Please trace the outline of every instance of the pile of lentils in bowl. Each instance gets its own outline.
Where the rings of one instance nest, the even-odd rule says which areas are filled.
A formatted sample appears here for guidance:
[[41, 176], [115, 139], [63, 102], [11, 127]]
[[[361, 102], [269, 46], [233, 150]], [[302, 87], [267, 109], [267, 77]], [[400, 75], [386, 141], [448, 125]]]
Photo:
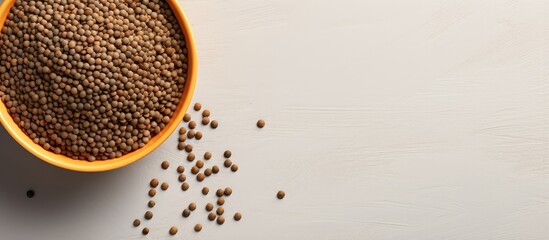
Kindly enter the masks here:
[[17, 0], [11, 10], [0, 35], [0, 96], [16, 124], [37, 144], [41, 145], [44, 149], [76, 159], [92, 161], [117, 158], [142, 147], [163, 129], [171, 119], [182, 96], [187, 70], [187, 52], [184, 36], [175, 15], [165, 0]]

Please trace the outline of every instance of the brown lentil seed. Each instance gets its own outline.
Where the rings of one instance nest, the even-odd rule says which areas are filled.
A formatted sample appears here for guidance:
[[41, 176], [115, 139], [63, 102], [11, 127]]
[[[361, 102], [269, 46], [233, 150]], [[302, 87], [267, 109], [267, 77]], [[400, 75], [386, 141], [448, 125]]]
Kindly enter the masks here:
[[189, 122], [191, 119], [191, 115], [187, 113], [186, 113], [183, 118], [184, 122]]
[[223, 197], [219, 197], [217, 201], [217, 205], [221, 206], [225, 203], [225, 199]]
[[202, 116], [205, 117], [210, 117], [210, 113], [211, 114], [209, 110], [208, 109], [204, 109], [202, 113]]
[[154, 200], [150, 200], [148, 203], [148, 207], [151, 208], [153, 208], [155, 205], [155, 201]]
[[198, 173], [196, 179], [198, 180], [196, 181], [202, 182], [205, 178], [205, 177], [204, 173]]
[[203, 195], [207, 195], [209, 192], [209, 188], [207, 187], [203, 187], [202, 192]]
[[203, 136], [202, 132], [198, 131], [197, 131], [195, 135], [195, 139], [200, 140], [201, 140]]
[[224, 162], [224, 166], [227, 168], [231, 167], [232, 165], [232, 161], [230, 159], [226, 159]]
[[168, 169], [169, 167], [169, 162], [167, 161], [163, 161], [161, 164], [162, 169]]
[[212, 153], [210, 152], [205, 152], [204, 157], [205, 160], [210, 160], [212, 156]]
[[173, 235], [177, 234], [178, 230], [176, 227], [172, 226], [169, 230], [169, 234], [172, 235]]
[[183, 173], [185, 169], [185, 167], [181, 165], [180, 164], [177, 168], [177, 172], [179, 173]]
[[217, 224], [221, 225], [225, 222], [225, 218], [223, 216], [219, 216], [218, 218], [217, 216]]
[[191, 173], [195, 175], [199, 173], [199, 168], [195, 166], [194, 165], [191, 169]]
[[230, 196], [232, 193], [232, 188], [228, 187], [227, 186], [224, 190], [224, 195], [226, 196]]
[[154, 189], [150, 189], [148, 193], [148, 194], [150, 197], [154, 197], [156, 194], [156, 190]]
[[159, 183], [158, 179], [154, 178], [150, 181], [150, 187], [155, 188], [159, 185]]
[[184, 182], [186, 179], [186, 175], [182, 174], [181, 173], [178, 177], [179, 182]]
[[187, 132], [187, 136], [189, 139], [193, 139], [195, 137], [196, 133], [196, 132], [195, 130], [191, 130]]
[[229, 158], [233, 155], [232, 154], [230, 150], [226, 150], [223, 155], [225, 158]]
[[242, 214], [237, 212], [237, 213], [234, 214], [234, 220], [236, 221], [240, 221], [242, 217]]
[[195, 129], [197, 125], [196, 126], [196, 122], [192, 121], [190, 121], [188, 125], [189, 128], [191, 129]]
[[186, 182], [185, 182], [181, 185], [181, 189], [184, 191], [187, 191], [189, 188], [189, 184]]
[[187, 156], [187, 160], [190, 162], [194, 161], [195, 159], [195, 154], [191, 152], [191, 154], [190, 152]]
[[202, 107], [203, 106], [199, 103], [195, 103], [194, 107], [193, 107], [195, 111], [200, 111], [200, 110]]
[[178, 145], [178, 150], [184, 150], [187, 145], [187, 144], [183, 142], [179, 142]]
[[133, 226], [136, 227], [138, 227], [141, 223], [142, 222], [138, 219], [135, 219], [133, 222]]
[[189, 153], [192, 152], [193, 148], [193, 146], [189, 144], [185, 147], [185, 151]]
[[210, 124], [210, 126], [212, 129], [216, 129], [218, 126], [218, 121], [216, 120], [212, 120]]
[[277, 194], [277, 198], [279, 199], [283, 199], [285, 196], [285, 192], [283, 191], [278, 191]]
[[216, 214], [219, 215], [223, 215], [224, 211], [223, 207], [218, 207], [216, 211]]
[[207, 117], [203, 117], [202, 122], [201, 120], [202, 125], [208, 125], [210, 123], [210, 119]]
[[231, 171], [234, 172], [238, 171], [238, 165], [237, 164], [233, 164], [231, 167]]
[[182, 213], [182, 216], [186, 218], [190, 216], [191, 212], [189, 209], [184, 209]]
[[146, 211], [146, 213], [144, 215], [145, 219], [149, 220], [152, 219], [153, 215], [154, 214], [150, 211]]
[[212, 169], [211, 168], [207, 168], [204, 170], [204, 173], [208, 178], [211, 174], [212, 176]]
[[202, 225], [200, 224], [196, 224], [194, 228], [195, 232], [200, 232], [202, 229]]
[[257, 121], [257, 127], [259, 128], [263, 128], [265, 125], [266, 124], [264, 120], [261, 119]]
[[187, 131], [188, 130], [184, 127], [181, 127], [179, 130], [179, 134], [182, 135], [186, 133]]
[[222, 197], [224, 194], [224, 190], [222, 189], [217, 189], [216, 194], [217, 197]]
[[216, 219], [217, 215], [214, 213], [210, 213], [208, 214], [208, 218], [210, 221], [214, 221]]
[[196, 203], [193, 202], [189, 204], [188, 209], [192, 211], [196, 210], [197, 206]]
[[148, 227], [147, 229], [146, 227], [142, 229], [142, 233], [143, 235], [147, 235], [149, 232], [150, 231]]
[[200, 169], [204, 167], [204, 162], [202, 160], [198, 160], [195, 164], [195, 166], [196, 166]]
[[205, 210], [209, 212], [213, 210], [214, 207], [212, 203], [207, 203], [205, 207]]
[[212, 173], [217, 174], [219, 171], [220, 170], [218, 166], [216, 165], [215, 164], [212, 168]]
[[161, 185], [161, 189], [165, 191], [166, 190], [169, 188], [169, 184], [167, 182], [163, 182]]

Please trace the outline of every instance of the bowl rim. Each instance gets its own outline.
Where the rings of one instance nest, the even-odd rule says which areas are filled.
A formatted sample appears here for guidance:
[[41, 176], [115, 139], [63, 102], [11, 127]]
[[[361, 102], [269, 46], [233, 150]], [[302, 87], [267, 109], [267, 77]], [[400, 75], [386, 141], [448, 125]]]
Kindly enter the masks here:
[[[197, 65], [197, 56], [194, 37], [187, 19], [179, 3], [175, 0], [166, 0], [174, 13], [185, 36], [185, 42], [187, 49], [187, 75], [182, 97], [171, 119], [161, 132], [155, 136], [143, 147], [117, 158], [106, 160], [99, 160], [91, 162], [83, 160], [76, 160], [66, 156], [54, 153], [44, 149], [39, 145], [33, 142], [19, 127], [14, 121], [8, 111], [4, 103], [0, 99], [0, 122], [11, 136], [22, 146], [28, 151], [43, 161], [58, 167], [70, 170], [82, 172], [99, 172], [117, 169], [131, 164], [141, 159], [159, 147], [174, 131], [182, 120], [191, 102], [196, 83]], [[11, 8], [14, 4], [16, 0], [4, 0], [0, 6], [0, 30], [3, 26]]]

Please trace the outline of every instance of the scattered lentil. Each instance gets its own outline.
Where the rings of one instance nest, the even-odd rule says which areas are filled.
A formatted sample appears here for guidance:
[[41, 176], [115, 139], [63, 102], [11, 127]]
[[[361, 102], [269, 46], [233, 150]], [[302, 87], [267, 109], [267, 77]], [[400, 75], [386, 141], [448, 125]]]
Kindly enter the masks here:
[[194, 165], [191, 169], [191, 173], [196, 175], [197, 173], [198, 175], [199, 169], [199, 168], [195, 166]]
[[217, 215], [214, 213], [210, 213], [208, 214], [208, 218], [210, 221], [214, 221], [216, 219]]
[[203, 195], [207, 195], [209, 192], [209, 188], [207, 187], [203, 187], [202, 192]]
[[183, 182], [185, 183], [182, 183], [181, 188], [183, 191], [187, 191], [189, 188], [189, 184], [187, 182]]
[[148, 193], [148, 194], [150, 197], [154, 197], [156, 194], [156, 190], [154, 189], [150, 189]]
[[261, 119], [257, 121], [257, 127], [259, 128], [263, 128], [265, 125], [266, 124], [264, 120]]
[[189, 153], [192, 152], [193, 148], [193, 146], [189, 144], [185, 147], [185, 151]]
[[227, 186], [224, 190], [224, 194], [225, 196], [229, 196], [231, 195], [233, 191], [232, 192], [232, 188], [228, 187]]
[[238, 213], [238, 212], [234, 214], [234, 220], [236, 221], [240, 221], [242, 217], [241, 213]]
[[185, 169], [185, 167], [181, 165], [180, 164], [177, 168], [177, 172], [179, 173], [183, 173]]
[[231, 167], [231, 171], [236, 172], [238, 169], [238, 165], [237, 164], [233, 164]]
[[149, 228], [146, 228], [146, 227], [142, 229], [142, 233], [143, 235], [147, 235], [149, 232]]
[[278, 191], [277, 194], [277, 198], [279, 199], [283, 199], [285, 196], [285, 192], [283, 191]]
[[187, 113], [186, 113], [183, 118], [184, 123], [185, 122], [189, 122], [191, 119], [191, 115]]
[[207, 117], [203, 117], [202, 122], [201, 120], [202, 125], [208, 125], [210, 123], [210, 119]]
[[196, 224], [194, 228], [195, 232], [200, 232], [202, 229], [202, 225], [200, 224]]
[[232, 154], [230, 150], [226, 150], [223, 155], [224, 155], [225, 158], [229, 158], [233, 155]]
[[146, 211], [146, 213], [144, 215], [145, 219], [149, 220], [152, 219], [153, 215], [154, 214], [150, 211]]
[[211, 168], [207, 168], [204, 170], [204, 174], [207, 176], [210, 176], [212, 173], [212, 169]]
[[231, 167], [232, 165], [232, 161], [230, 159], [226, 159], [224, 162], [224, 166], [227, 168]]
[[196, 210], [197, 206], [196, 203], [193, 202], [189, 204], [188, 209], [192, 211]]
[[196, 127], [196, 122], [192, 121], [190, 121], [188, 125], [189, 128], [191, 129], [195, 129]]
[[198, 180], [196, 181], [202, 182], [205, 178], [205, 174], [203, 173], [198, 173], [196, 179]]
[[194, 108], [195, 111], [200, 111], [200, 110], [202, 107], [203, 106], [199, 103], [195, 103]]
[[196, 131], [195, 138], [195, 139], [200, 140], [201, 140], [203, 136], [202, 132], [198, 131]]
[[211, 113], [210, 112], [208, 109], [204, 109], [202, 113], [202, 116], [205, 117], [209, 117]]
[[212, 203], [207, 203], [205, 207], [206, 211], [210, 212], [211, 211], [212, 211], [214, 207]]
[[217, 215], [223, 215], [224, 211], [223, 207], [218, 207], [216, 211]]
[[216, 165], [215, 164], [212, 168], [212, 172], [215, 174], [217, 174], [219, 171], [220, 170], [218, 166]]
[[218, 121], [216, 120], [212, 120], [210, 124], [210, 126], [212, 129], [216, 129], [218, 126]]
[[224, 194], [224, 190], [222, 189], [217, 189], [216, 194], [217, 197], [222, 197]]
[[161, 185], [161, 189], [165, 191], [166, 190], [169, 188], [169, 184], [167, 182], [163, 182]]
[[186, 218], [190, 216], [191, 212], [189, 209], [184, 209], [182, 213], [182, 216]]
[[169, 230], [169, 234], [172, 235], [173, 235], [177, 234], [178, 230], [177, 227], [172, 226]]
[[162, 169], [168, 169], [169, 167], [169, 162], [167, 161], [163, 161], [161, 164]]
[[196, 165], [200, 170], [203, 166], [204, 168], [204, 161], [200, 160], [199, 160], [195, 163], [195, 167]]
[[136, 227], [138, 227], [141, 223], [142, 222], [138, 219], [135, 219], [133, 222], [133, 226]]
[[210, 152], [205, 152], [204, 157], [205, 160], [210, 160], [212, 156], [212, 153]]
[[154, 178], [150, 181], [150, 187], [155, 188], [159, 185], [159, 183], [158, 179]]
[[191, 162], [195, 160], [195, 154], [191, 152], [187, 155], [187, 159], [190, 163]]
[[155, 205], [155, 201], [154, 200], [150, 200], [148, 203], [148, 207], [151, 208], [153, 208]]
[[223, 197], [219, 197], [217, 201], [217, 205], [221, 206], [225, 203], [225, 199]]
[[221, 225], [225, 222], [225, 218], [223, 216], [219, 216], [218, 218], [217, 216], [217, 224]]

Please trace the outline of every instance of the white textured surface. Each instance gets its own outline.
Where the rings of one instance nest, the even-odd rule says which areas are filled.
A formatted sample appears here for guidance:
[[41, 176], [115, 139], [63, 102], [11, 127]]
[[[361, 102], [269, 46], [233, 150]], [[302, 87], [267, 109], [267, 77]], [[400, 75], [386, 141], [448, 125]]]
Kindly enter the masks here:
[[[242, 211], [244, 218], [238, 224], [230, 219], [221, 227], [207, 221], [202, 206], [188, 219], [182, 219], [179, 212], [192, 200], [205, 203], [193, 178], [190, 192], [183, 194], [179, 191], [174, 167], [165, 173], [158, 168], [161, 160], [184, 163], [185, 154], [175, 150], [176, 136], [172, 136], [159, 150], [132, 166], [112, 172], [88, 174], [65, 171], [45, 164], [25, 152], [2, 129], [0, 136], [0, 239], [143, 239], [139, 231], [131, 226], [132, 220], [146, 212], [148, 181], [153, 177], [171, 182], [171, 191], [158, 193], [154, 219], [141, 225], [152, 228], [148, 239], [210, 239], [317, 240], [422, 239], [549, 239], [549, 105], [548, 57], [549, 37], [549, 1], [398, 0], [384, 1], [362, 0], [187, 0], [182, 2], [196, 34], [200, 60], [199, 80], [195, 98], [209, 108], [220, 122], [218, 131], [204, 130], [205, 139], [195, 146], [198, 151], [213, 150], [219, 165], [222, 150], [230, 148], [240, 168], [238, 174], [222, 174], [204, 183], [212, 189], [229, 184], [235, 192], [227, 201], [226, 212]], [[267, 119], [267, 128], [258, 131], [254, 124], [259, 117]], [[172, 238], [166, 234], [171, 225], [179, 226], [181, 233]], [[281, 202], [274, 198], [278, 189], [285, 189], [288, 197]], [[197, 222], [205, 223], [203, 232], [195, 235], [191, 227]], [[25, 199], [26, 188], [36, 188], [36, 198]]]

